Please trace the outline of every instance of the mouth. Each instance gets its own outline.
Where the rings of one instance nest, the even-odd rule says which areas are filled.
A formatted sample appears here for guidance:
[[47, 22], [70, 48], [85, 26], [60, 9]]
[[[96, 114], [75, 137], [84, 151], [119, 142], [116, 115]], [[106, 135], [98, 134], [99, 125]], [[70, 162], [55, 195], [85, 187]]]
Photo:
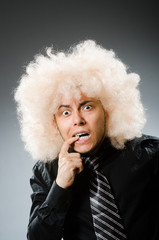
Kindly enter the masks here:
[[80, 132], [82, 133], [78, 133], [72, 136], [75, 137], [79, 136], [79, 140], [81, 140], [89, 138], [90, 135], [88, 133]]

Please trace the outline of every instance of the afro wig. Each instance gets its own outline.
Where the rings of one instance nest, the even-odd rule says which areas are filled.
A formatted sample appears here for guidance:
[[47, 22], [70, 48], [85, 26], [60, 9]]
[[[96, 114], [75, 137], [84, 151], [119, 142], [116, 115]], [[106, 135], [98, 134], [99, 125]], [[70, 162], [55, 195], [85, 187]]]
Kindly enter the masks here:
[[140, 80], [139, 75], [132, 73], [128, 73], [127, 68], [115, 55], [112, 50], [107, 50], [97, 44], [92, 40], [86, 40], [71, 48], [66, 52], [56, 52], [51, 48], [47, 48], [45, 55], [40, 54], [35, 57], [34, 61], [30, 62], [26, 68], [26, 73], [21, 77], [20, 82], [15, 92], [15, 99], [17, 103], [17, 110], [21, 127], [21, 132], [22, 138], [25, 143], [25, 147], [30, 153], [34, 159], [38, 159], [45, 162], [54, 160], [58, 155], [63, 143], [63, 139], [53, 124], [53, 117], [57, 110], [62, 95], [67, 98], [76, 97], [80, 97], [81, 92], [87, 96], [96, 98], [100, 100], [109, 117], [107, 128], [107, 133], [112, 145], [116, 148], [120, 149], [124, 148], [126, 141], [133, 139], [141, 136], [141, 131], [146, 121], [145, 118], [144, 109], [140, 100], [140, 93], [137, 87]]

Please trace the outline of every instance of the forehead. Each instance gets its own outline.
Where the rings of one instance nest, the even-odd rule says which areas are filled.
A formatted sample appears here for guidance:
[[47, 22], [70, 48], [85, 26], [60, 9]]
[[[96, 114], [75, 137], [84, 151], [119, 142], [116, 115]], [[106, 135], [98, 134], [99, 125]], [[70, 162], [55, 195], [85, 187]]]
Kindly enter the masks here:
[[77, 106], [84, 102], [96, 102], [94, 103], [99, 102], [99, 100], [95, 98], [86, 96], [87, 95], [81, 94], [81, 96], [77, 98], [75, 97], [68, 98], [64, 97], [61, 98], [59, 104], [59, 106], [58, 107], [67, 105], [68, 106], [77, 105]]

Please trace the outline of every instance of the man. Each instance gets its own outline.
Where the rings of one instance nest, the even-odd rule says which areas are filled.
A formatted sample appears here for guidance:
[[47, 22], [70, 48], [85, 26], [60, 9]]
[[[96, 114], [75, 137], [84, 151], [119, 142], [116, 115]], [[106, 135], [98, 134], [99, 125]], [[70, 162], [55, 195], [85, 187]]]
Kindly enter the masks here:
[[127, 73], [126, 67], [115, 55], [112, 51], [108, 51], [99, 46], [93, 41], [86, 41], [79, 44], [67, 53], [53, 53], [49, 48], [47, 52], [48, 56], [39, 55], [27, 68], [16, 91], [15, 96], [18, 106], [22, 130], [22, 136], [28, 150], [35, 159], [39, 159], [33, 169], [33, 176], [30, 181], [33, 190], [30, 217], [27, 236], [29, 240], [51, 239], [58, 240], [63, 239], [67, 240], [104, 239], [157, 240], [159, 236], [159, 209], [158, 205], [159, 197], [157, 189], [159, 184], [158, 162], [159, 158], [159, 139], [140, 134], [145, 123], [144, 110], [140, 100], [140, 95], [137, 87], [139, 76], [133, 73]]

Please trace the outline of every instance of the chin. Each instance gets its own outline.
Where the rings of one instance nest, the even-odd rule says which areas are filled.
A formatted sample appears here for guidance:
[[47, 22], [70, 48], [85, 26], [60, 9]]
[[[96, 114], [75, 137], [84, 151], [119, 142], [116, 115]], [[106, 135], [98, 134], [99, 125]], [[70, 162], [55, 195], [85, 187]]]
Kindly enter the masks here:
[[79, 147], [75, 147], [74, 150], [79, 153], [83, 154], [87, 153], [92, 152], [94, 148], [92, 147], [88, 147], [83, 146]]

